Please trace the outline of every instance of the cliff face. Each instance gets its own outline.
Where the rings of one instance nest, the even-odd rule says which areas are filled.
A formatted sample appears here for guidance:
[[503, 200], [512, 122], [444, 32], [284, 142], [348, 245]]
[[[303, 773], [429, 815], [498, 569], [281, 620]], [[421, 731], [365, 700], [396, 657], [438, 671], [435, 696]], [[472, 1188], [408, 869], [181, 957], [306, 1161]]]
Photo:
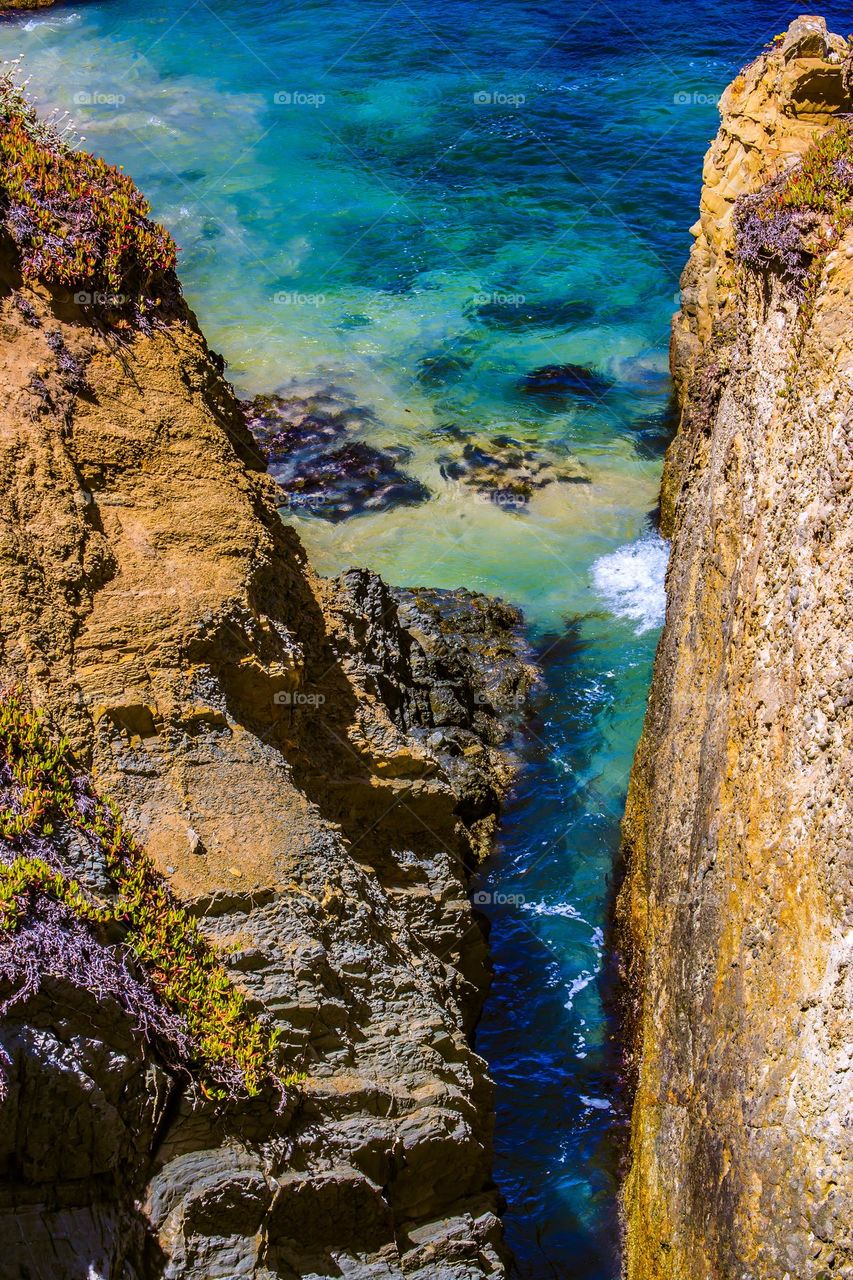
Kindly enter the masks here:
[[[626, 953], [635, 1099], [624, 1205], [629, 1280], [718, 1278], [769, 1280], [853, 1276], [853, 1002], [853, 630], [851, 626], [850, 559], [853, 540], [853, 232], [846, 228], [849, 199], [820, 208], [795, 207], [777, 175], [830, 133], [836, 112], [850, 109], [849, 48], [814, 18], [797, 20], [784, 39], [741, 74], [722, 98], [720, 131], [706, 158], [701, 213], [673, 332], [673, 371], [681, 402], [681, 427], [667, 459], [662, 508], [672, 543], [666, 625], [659, 649], [645, 728], [633, 771], [624, 829], [627, 873], [617, 908]], [[785, 269], [785, 246], [746, 266], [747, 249], [736, 252], [738, 219], [750, 210], [736, 199], [759, 189], [772, 196], [753, 232], [788, 226], [792, 207], [804, 282]], [[853, 170], [836, 158], [827, 178], [853, 192]], [[783, 222], [769, 222], [771, 203]]]
[[[467, 593], [391, 592], [375, 575], [354, 570], [334, 582], [318, 580], [276, 510], [276, 495], [233, 395], [190, 315], [177, 300], [134, 329], [93, 320], [63, 288], [22, 283], [18, 252], [3, 240], [0, 332], [0, 685], [16, 684], [61, 733], [225, 959], [233, 982], [281, 1027], [284, 1062], [306, 1078], [281, 1114], [264, 1099], [218, 1104], [174, 1080], [125, 1008], [90, 993], [85, 970], [53, 978], [7, 1005], [2, 1029], [8, 1092], [0, 1125], [0, 1272], [15, 1277], [288, 1278], [306, 1275], [469, 1277], [504, 1273], [490, 1172], [490, 1081], [469, 1040], [488, 975], [486, 941], [467, 898], [467, 867], [487, 845], [512, 767], [498, 745], [532, 678], [514, 610]], [[96, 887], [103, 869], [71, 840], [63, 854], [82, 883]]]

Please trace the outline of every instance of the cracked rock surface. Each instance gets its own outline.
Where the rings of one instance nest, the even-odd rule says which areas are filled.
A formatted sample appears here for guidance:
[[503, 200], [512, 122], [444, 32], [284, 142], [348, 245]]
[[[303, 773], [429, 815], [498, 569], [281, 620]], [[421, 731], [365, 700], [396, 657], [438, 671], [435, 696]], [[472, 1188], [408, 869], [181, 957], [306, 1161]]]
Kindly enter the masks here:
[[[227, 959], [233, 977], [281, 1026], [290, 1066], [306, 1075], [297, 1104], [278, 1116], [260, 1100], [223, 1108], [176, 1088], [124, 1011], [87, 998], [85, 975], [11, 1008], [1, 1034], [12, 1065], [0, 1132], [0, 1271], [11, 1276], [55, 1280], [280, 1280], [328, 1276], [465, 1280], [505, 1274], [496, 1194], [491, 1183], [491, 1082], [470, 1041], [488, 978], [487, 945], [466, 893], [470, 866], [488, 846], [513, 768], [505, 743], [533, 678], [515, 610], [468, 593], [393, 592], [366, 570], [323, 582], [312, 573], [298, 539], [276, 514], [277, 495], [231, 391], [189, 313], [178, 306], [146, 335], [95, 329], [64, 294], [28, 289], [25, 321], [15, 261], [4, 249], [0, 314], [0, 682], [18, 682], [73, 748]], [[59, 331], [62, 351], [85, 369], [85, 390], [69, 388], [48, 335]], [[96, 883], [102, 868], [80, 865], [79, 876]]]
[[667, 619], [656, 662], [646, 724], [633, 770], [624, 829], [627, 872], [617, 907], [625, 957], [634, 1098], [629, 1171], [623, 1193], [627, 1280], [822, 1280], [853, 1277], [853, 759], [853, 683], [850, 566], [853, 549], [853, 232], [818, 261], [814, 307], [804, 306], [774, 271], [735, 270], [732, 213], [737, 196], [755, 190], [849, 109], [848, 43], [828, 33], [821, 18], [798, 18], [783, 40], [745, 69], [722, 98], [720, 131], [706, 158], [701, 213], [673, 332], [673, 370], [681, 401], [680, 429], [667, 457], [662, 501], [665, 529], [674, 539], [667, 581]]

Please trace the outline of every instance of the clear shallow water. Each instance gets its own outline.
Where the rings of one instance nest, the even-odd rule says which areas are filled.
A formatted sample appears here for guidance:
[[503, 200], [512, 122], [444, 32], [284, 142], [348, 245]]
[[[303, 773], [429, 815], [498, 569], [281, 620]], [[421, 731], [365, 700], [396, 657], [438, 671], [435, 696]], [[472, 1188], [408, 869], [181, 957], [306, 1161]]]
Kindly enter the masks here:
[[[477, 1041], [498, 1082], [496, 1177], [508, 1200], [507, 1229], [524, 1277], [611, 1280], [615, 1275], [613, 1197], [616, 1072], [601, 986], [607, 904], [628, 769], [641, 721], [661, 612], [665, 551], [650, 527], [661, 463], [668, 326], [697, 204], [702, 154], [716, 126], [715, 98], [739, 66], [802, 9], [773, 3], [670, 0], [574, 6], [520, 2], [346, 0], [285, 5], [267, 0], [87, 0], [86, 4], [0, 22], [0, 57], [23, 53], [41, 103], [71, 110], [89, 147], [130, 169], [182, 246], [181, 278], [211, 343], [226, 355], [237, 389], [248, 395], [318, 374], [371, 411], [373, 441], [405, 445], [434, 497], [424, 505], [334, 525], [300, 518], [300, 530], [321, 572], [367, 563], [396, 583], [467, 584], [521, 603], [546, 657], [548, 684], [530, 740], [527, 771], [507, 819], [503, 844], [476, 888], [492, 921], [496, 979]], [[547, 486], [519, 513], [494, 505], [443, 479], [438, 462], [459, 425], [484, 437], [506, 432], [585, 468], [591, 484]], [[522, 396], [517, 381], [536, 366], [566, 362], [591, 366], [614, 383], [602, 398], [558, 404]], [[846, 32], [850, 16], [824, 9], [831, 25]]]

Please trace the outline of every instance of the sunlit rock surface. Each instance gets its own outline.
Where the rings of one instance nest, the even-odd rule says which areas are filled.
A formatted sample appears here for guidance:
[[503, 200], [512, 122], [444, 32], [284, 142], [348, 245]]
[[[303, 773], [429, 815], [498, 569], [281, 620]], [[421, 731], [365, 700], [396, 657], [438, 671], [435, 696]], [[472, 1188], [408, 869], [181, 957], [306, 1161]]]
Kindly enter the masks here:
[[783, 39], [743, 71], [723, 96], [721, 129], [706, 158], [700, 217], [673, 332], [673, 370], [681, 400], [681, 428], [668, 456], [663, 492], [664, 523], [673, 540], [667, 586], [668, 607], [643, 736], [632, 776], [625, 826], [627, 873], [619, 903], [619, 925], [627, 963], [634, 1099], [629, 1172], [624, 1190], [628, 1280], [804, 1280], [853, 1275], [853, 984], [853, 802], [850, 568], [853, 530], [853, 231], [814, 259], [814, 294], [799, 299], [774, 267], [748, 271], [735, 260], [734, 202], [789, 165], [849, 107], [849, 47], [812, 17], [797, 20]]

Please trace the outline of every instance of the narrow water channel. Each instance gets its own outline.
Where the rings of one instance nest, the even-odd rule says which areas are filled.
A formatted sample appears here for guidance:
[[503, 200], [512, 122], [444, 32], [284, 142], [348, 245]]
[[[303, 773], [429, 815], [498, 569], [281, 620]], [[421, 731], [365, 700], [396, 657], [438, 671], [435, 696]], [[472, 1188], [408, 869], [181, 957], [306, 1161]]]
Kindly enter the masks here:
[[[510, 0], [307, 0], [295, 6], [275, 0], [90, 0], [0, 22], [0, 57], [23, 55], [41, 104], [70, 111], [87, 146], [131, 171], [182, 248], [180, 270], [189, 300], [243, 395], [280, 389], [309, 397], [332, 388], [372, 445], [393, 449], [400, 465], [430, 491], [428, 500], [331, 523], [320, 509], [292, 515], [320, 572], [367, 564], [395, 584], [466, 585], [521, 604], [548, 671], [519, 791], [508, 811], [500, 848], [475, 889], [492, 926], [496, 976], [477, 1042], [498, 1083], [496, 1178], [508, 1201], [507, 1229], [524, 1277], [611, 1280], [616, 1275], [612, 1146], [614, 1058], [600, 992], [606, 911], [627, 774], [641, 723], [661, 609], [665, 548], [652, 526], [666, 429], [668, 327], [697, 204], [703, 152], [716, 127], [716, 97], [741, 63], [792, 18], [790, 6], [753, 0], [649, 0], [571, 6]], [[464, 482], [478, 465], [511, 477], [519, 456], [539, 480], [521, 502], [490, 502]], [[584, 372], [554, 388], [531, 373], [568, 364]], [[825, 11], [830, 24], [846, 30], [844, 12]]]

